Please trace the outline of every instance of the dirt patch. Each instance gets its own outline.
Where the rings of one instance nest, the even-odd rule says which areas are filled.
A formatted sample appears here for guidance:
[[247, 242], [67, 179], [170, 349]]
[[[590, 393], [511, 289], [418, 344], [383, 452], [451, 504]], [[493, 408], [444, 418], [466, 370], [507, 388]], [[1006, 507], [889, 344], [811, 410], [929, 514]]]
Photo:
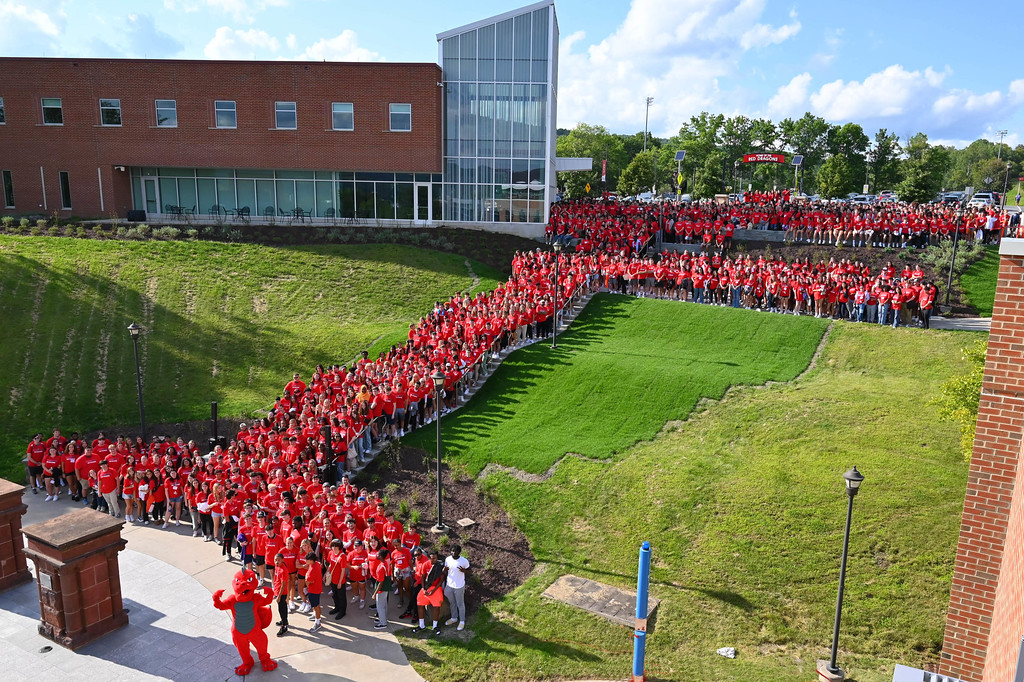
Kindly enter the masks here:
[[[525, 535], [512, 524], [506, 512], [494, 501], [482, 495], [472, 479], [457, 474], [454, 481], [448, 467], [444, 465], [442, 474], [443, 510], [445, 522], [451, 529], [448, 543], [459, 543], [472, 564], [467, 602], [471, 614], [482, 603], [506, 594], [523, 583], [533, 570], [535, 562]], [[436, 546], [444, 556], [445, 550], [429, 530], [436, 520], [436, 483], [433, 453], [416, 448], [394, 446], [381, 453], [357, 478], [359, 485], [381, 490], [389, 497], [389, 508], [399, 511], [403, 501], [411, 513], [414, 509], [420, 513], [418, 528], [425, 546]], [[460, 528], [455, 521], [464, 518], [471, 518], [477, 523], [469, 528]]]

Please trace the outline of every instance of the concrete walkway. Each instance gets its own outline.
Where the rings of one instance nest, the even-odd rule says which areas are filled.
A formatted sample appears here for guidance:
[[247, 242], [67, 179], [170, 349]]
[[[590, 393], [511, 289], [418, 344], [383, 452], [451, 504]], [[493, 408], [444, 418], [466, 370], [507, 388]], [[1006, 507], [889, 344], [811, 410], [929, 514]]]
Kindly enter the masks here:
[[960, 318], [945, 318], [938, 316], [933, 316], [930, 322], [930, 327], [934, 329], [953, 330], [978, 331], [989, 332], [991, 325], [991, 318], [974, 317]]
[[[4, 680], [77, 678], [111, 680], [161, 679], [198, 681], [240, 679], [233, 673], [240, 660], [230, 640], [230, 616], [212, 607], [212, 591], [228, 589], [239, 564], [225, 562], [218, 546], [192, 537], [191, 526], [162, 528], [127, 523], [122, 532], [128, 547], [119, 556], [125, 606], [129, 609], [130, 625], [73, 653], [40, 636], [36, 630], [40, 615], [35, 582], [0, 593], [0, 648], [4, 653]], [[346, 617], [339, 622], [326, 614], [332, 603], [327, 595], [323, 630], [313, 635], [307, 631], [312, 623], [304, 614], [290, 614], [290, 634], [276, 639], [274, 625], [268, 628], [270, 654], [279, 664], [278, 670], [265, 674], [257, 664], [252, 675], [261, 680], [294, 680], [298, 674], [309, 680], [419, 682], [423, 680], [411, 667], [393, 633], [373, 630], [368, 611], [350, 603]], [[45, 495], [24, 494], [28, 510], [22, 522], [26, 527], [81, 507], [64, 496], [58, 502], [45, 502]], [[400, 608], [391, 605], [391, 630], [412, 626], [406, 621], [396, 621]], [[43, 654], [41, 650], [49, 645], [53, 649]]]

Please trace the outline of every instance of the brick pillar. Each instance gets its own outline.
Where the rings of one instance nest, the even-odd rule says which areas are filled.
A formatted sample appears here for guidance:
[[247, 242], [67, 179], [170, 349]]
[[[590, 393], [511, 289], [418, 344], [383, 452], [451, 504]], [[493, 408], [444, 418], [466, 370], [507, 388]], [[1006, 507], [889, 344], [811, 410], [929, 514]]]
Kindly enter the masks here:
[[21, 501], [25, 487], [0, 478], [0, 591], [4, 590], [31, 580], [31, 573], [28, 569], [24, 549], [24, 541], [22, 535], [21, 518], [28, 507]]
[[76, 649], [128, 623], [128, 617], [123, 608], [117, 554], [127, 544], [120, 536], [122, 521], [90, 509], [81, 509], [42, 523], [26, 527], [23, 532], [28, 539], [27, 554], [36, 565], [41, 613], [40, 634], [72, 650]]
[[[994, 677], [994, 672], [1005, 667], [988, 664], [1007, 657], [1006, 647], [1012, 645], [1014, 660], [1021, 633], [1018, 622], [1021, 605], [998, 604], [999, 600], [1020, 593], [1024, 573], [1013, 569], [1023, 547], [1019, 535], [1007, 538], [1013, 509], [1017, 526], [1023, 521], [1017, 517], [1024, 500], [1023, 477], [1018, 470], [1024, 426], [1024, 239], [1004, 239], [1000, 249], [1001, 261], [972, 456], [941, 658], [941, 672], [969, 682], [1004, 682], [1009, 677]], [[991, 647], [999, 642], [1001, 649]]]

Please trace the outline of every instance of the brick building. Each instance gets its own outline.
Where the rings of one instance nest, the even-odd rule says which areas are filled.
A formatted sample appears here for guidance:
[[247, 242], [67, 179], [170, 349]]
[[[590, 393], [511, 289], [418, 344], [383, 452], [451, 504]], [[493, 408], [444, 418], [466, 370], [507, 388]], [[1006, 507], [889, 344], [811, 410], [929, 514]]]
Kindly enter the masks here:
[[52, 214], [97, 218], [144, 210], [149, 220], [178, 215], [236, 215], [242, 209], [251, 219], [289, 219], [544, 224], [555, 192], [555, 116], [558, 33], [553, 0], [544, 1], [437, 36], [444, 68], [436, 64], [0, 58], [0, 145], [1, 215]]
[[1024, 239], [1006, 238], [1000, 246], [1001, 259], [975, 437], [942, 652], [941, 672], [969, 682], [1015, 682], [1024, 676], [1024, 665], [1018, 665], [1024, 634], [1024, 466], [1019, 466], [1022, 456], [1022, 433], [1024, 429]]

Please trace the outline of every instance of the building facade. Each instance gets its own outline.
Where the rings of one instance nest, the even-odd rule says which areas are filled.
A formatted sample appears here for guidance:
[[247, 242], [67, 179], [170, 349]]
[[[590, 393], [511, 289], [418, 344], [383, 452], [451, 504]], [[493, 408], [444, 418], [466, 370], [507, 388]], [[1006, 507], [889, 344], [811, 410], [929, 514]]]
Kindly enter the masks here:
[[124, 217], [129, 210], [145, 211], [148, 220], [179, 216], [245, 216], [255, 220], [400, 221], [411, 223], [545, 223], [554, 193], [557, 31], [553, 2], [549, 0], [437, 36], [442, 67], [436, 64], [0, 58], [0, 176], [3, 200], [0, 214], [79, 216], [85, 218]]

